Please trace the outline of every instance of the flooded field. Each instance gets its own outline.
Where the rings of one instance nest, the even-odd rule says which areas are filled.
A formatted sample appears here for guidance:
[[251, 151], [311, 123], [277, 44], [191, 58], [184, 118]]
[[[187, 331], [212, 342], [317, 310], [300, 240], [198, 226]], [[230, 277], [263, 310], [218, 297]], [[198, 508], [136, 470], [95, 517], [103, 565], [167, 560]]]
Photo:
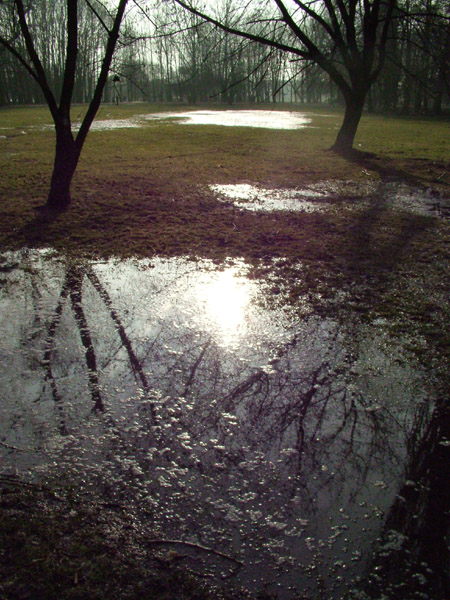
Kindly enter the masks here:
[[[390, 337], [385, 321], [346, 323], [314, 314], [306, 302], [299, 310], [273, 308], [263, 282], [249, 277], [250, 269], [243, 261], [231, 261], [219, 268], [207, 260], [163, 259], [71, 263], [51, 251], [25, 250], [2, 255], [0, 267], [1, 368], [0, 440], [1, 474], [14, 473], [34, 481], [56, 478], [74, 483], [80, 490], [126, 506], [140, 524], [162, 540], [182, 540], [189, 544], [182, 559], [216, 580], [227, 578], [254, 591], [277, 592], [281, 600], [292, 600], [300, 592], [309, 598], [337, 598], [361, 588], [369, 573], [381, 577], [383, 563], [376, 563], [376, 546], [385, 560], [392, 548], [407, 547], [409, 536], [431, 531], [425, 512], [413, 519], [431, 492], [413, 493], [441, 450], [448, 451], [448, 426], [436, 425], [435, 410], [439, 406], [431, 380], [408, 350], [409, 336]], [[432, 569], [421, 560], [418, 575], [426, 581]], [[430, 538], [442, 532], [432, 528]]]

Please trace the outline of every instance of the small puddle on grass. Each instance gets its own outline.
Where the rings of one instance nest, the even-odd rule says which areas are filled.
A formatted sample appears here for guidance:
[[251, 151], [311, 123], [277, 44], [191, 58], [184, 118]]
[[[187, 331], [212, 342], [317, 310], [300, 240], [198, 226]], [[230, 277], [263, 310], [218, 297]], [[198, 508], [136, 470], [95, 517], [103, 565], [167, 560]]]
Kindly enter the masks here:
[[[432, 393], [418, 364], [409, 363], [401, 342], [390, 341], [380, 325], [341, 325], [332, 319], [312, 315], [301, 317], [267, 307], [264, 284], [247, 278], [248, 268], [244, 262], [231, 262], [219, 269], [206, 260], [166, 259], [97, 262], [72, 265], [53, 252], [26, 251], [6, 254], [1, 262], [0, 314], [1, 328], [0, 474], [12, 471], [30, 479], [65, 478], [81, 490], [124, 505], [153, 535], [215, 548], [222, 556], [188, 550], [184, 565], [212, 574], [216, 580], [234, 574], [233, 583], [278, 593], [280, 600], [291, 600], [297, 591], [316, 597], [320, 591], [336, 598], [350, 588], [363, 573], [364, 559], [382, 527], [383, 515], [394, 499], [416, 437], [420, 435]], [[239, 567], [228, 556], [243, 562]]]
[[263, 212], [281, 211], [294, 212], [321, 212], [331, 209], [334, 205], [332, 199], [341, 199], [340, 206], [345, 204], [345, 208], [364, 210], [372, 206], [409, 212], [415, 214], [440, 218], [448, 218], [450, 214], [450, 200], [442, 197], [435, 191], [413, 188], [402, 183], [381, 183], [376, 186], [370, 183], [360, 184], [344, 181], [325, 181], [300, 189], [273, 189], [261, 188], [248, 184], [209, 185], [209, 189], [217, 194], [219, 200], [226, 202], [231, 202], [237, 207], [245, 210]]
[[211, 185], [210, 189], [218, 195], [224, 201], [232, 201], [234, 205], [245, 210], [266, 212], [277, 211], [289, 211], [314, 212], [321, 211], [330, 206], [327, 202], [329, 195], [325, 192], [316, 190], [312, 188], [306, 188], [299, 190], [277, 189], [268, 189], [260, 188], [247, 184], [236, 184], [234, 185]]
[[439, 193], [430, 189], [420, 189], [414, 188], [402, 183], [384, 184], [385, 189], [384, 194], [389, 204], [396, 210], [402, 210], [416, 214], [426, 216], [431, 216], [441, 218], [449, 218], [450, 214], [450, 199], [441, 197]]

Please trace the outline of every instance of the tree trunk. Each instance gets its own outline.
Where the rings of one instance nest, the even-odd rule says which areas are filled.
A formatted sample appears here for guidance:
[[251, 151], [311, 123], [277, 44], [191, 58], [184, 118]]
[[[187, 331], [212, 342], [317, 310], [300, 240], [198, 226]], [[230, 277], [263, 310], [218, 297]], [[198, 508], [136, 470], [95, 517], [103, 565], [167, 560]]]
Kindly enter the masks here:
[[351, 153], [355, 136], [362, 113], [365, 100], [365, 94], [360, 92], [353, 92], [345, 97], [345, 114], [343, 122], [337, 136], [336, 140], [331, 149], [336, 152], [342, 154], [346, 154]]
[[442, 103], [445, 90], [445, 74], [442, 68], [439, 68], [437, 79], [435, 86], [435, 95], [433, 101], [433, 107], [432, 111], [434, 115], [439, 116], [442, 112]]
[[56, 135], [56, 144], [54, 165], [46, 207], [52, 210], [65, 210], [70, 203], [70, 190], [71, 182], [79, 160], [80, 152], [70, 130], [70, 124], [57, 128]]

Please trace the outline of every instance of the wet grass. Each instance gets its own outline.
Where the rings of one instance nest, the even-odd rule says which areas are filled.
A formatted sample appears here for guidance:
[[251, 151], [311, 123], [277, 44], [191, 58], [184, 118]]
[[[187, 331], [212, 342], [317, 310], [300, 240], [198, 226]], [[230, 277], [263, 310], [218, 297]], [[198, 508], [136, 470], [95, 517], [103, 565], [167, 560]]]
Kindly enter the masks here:
[[[313, 127], [295, 131], [181, 125], [171, 121], [148, 123], [143, 128], [90, 132], [73, 184], [73, 203], [65, 213], [53, 218], [39, 217], [35, 209], [45, 202], [52, 168], [54, 137], [52, 131], [31, 127], [51, 122], [44, 108], [0, 109], [0, 248], [13, 249], [25, 245], [42, 247], [49, 246], [77, 257], [179, 255], [210, 258], [219, 263], [229, 257], [242, 257], [254, 265], [253, 277], [272, 277], [274, 303], [282, 290], [282, 300], [294, 306], [306, 297], [315, 310], [342, 319], [385, 319], [391, 323], [392, 335], [409, 335], [412, 349], [442, 383], [449, 368], [448, 318], [450, 235], [447, 221], [392, 210], [377, 201], [376, 184], [397, 178], [422, 188], [434, 187], [448, 197], [450, 193], [448, 121], [365, 116], [357, 136], [357, 149], [371, 153], [348, 160], [328, 152], [343, 114], [328, 110], [314, 112]], [[208, 591], [149, 550], [121, 511], [98, 505], [87, 507], [64, 491], [60, 502], [53, 493], [9, 485], [2, 490], [0, 520], [0, 596], [10, 599], [47, 598], [211, 598]], [[249, 183], [269, 187], [297, 188], [323, 180], [342, 182], [332, 201], [336, 209], [323, 213], [251, 213], [217, 201], [208, 184]], [[98, 119], [128, 118], [136, 114], [162, 111], [160, 105], [126, 105], [117, 107], [103, 106]], [[340, 289], [350, 291], [343, 302], [335, 300]], [[84, 107], [74, 107], [74, 117], [81, 117]], [[275, 271], [271, 261], [275, 257], [282, 259]], [[356, 187], [345, 187], [344, 181], [356, 181]]]
[[[39, 222], [34, 209], [45, 202], [52, 167], [54, 138], [53, 132], [25, 128], [51, 121], [45, 108], [0, 109], [0, 127], [12, 127], [2, 131], [0, 164], [1, 180], [0, 244], [4, 247], [18, 247], [24, 244], [53, 246], [61, 250], [77, 253], [130, 255], [173, 254], [260, 256], [267, 253], [290, 252], [291, 245], [281, 241], [272, 245], [267, 242], [273, 235], [273, 227], [288, 227], [286, 234], [293, 245], [292, 252], [300, 259], [317, 259], [317, 232], [325, 255], [335, 252], [333, 238], [348, 236], [349, 217], [296, 216], [290, 219], [258, 215], [243, 215], [235, 209], [217, 203], [207, 184], [244, 182], [273, 187], [297, 187], [322, 180], [376, 182], [385, 177], [400, 176], [423, 186], [434, 185], [449, 190], [447, 123], [366, 117], [363, 121], [357, 143], [360, 148], [378, 153], [378, 158], [365, 157], [358, 161], [350, 161], [328, 152], [341, 118], [340, 113], [314, 113], [313, 127], [298, 131], [277, 131], [261, 129], [179, 125], [171, 121], [150, 123], [141, 129], [124, 129], [90, 133], [73, 185], [73, 203], [69, 210], [52, 222]], [[162, 110], [160, 105], [136, 105], [102, 107], [99, 118], [127, 118], [137, 113]], [[76, 117], [84, 107], [74, 107]]]
[[210, 583], [202, 582], [183, 567], [183, 548], [160, 547], [156, 550], [148, 541], [152, 536], [138, 528], [127, 514], [126, 507], [103, 502], [83, 501], [70, 486], [54, 485], [47, 487], [22, 482], [13, 477], [0, 477], [0, 598], [11, 600], [103, 600], [110, 597], [119, 600], [170, 600], [234, 600], [249, 598], [244, 590], [226, 595], [218, 592]]
[[[450, 194], [450, 149], [448, 120], [363, 116], [355, 146], [365, 153], [347, 160], [328, 151], [343, 116], [338, 110], [314, 110], [311, 127], [295, 131], [228, 127], [182, 125], [173, 120], [148, 122], [141, 128], [90, 132], [72, 187], [73, 202], [66, 212], [53, 218], [40, 218], [35, 209], [45, 202], [52, 167], [54, 135], [51, 129], [43, 131], [30, 126], [51, 122], [48, 110], [37, 108], [0, 109], [0, 149], [0, 199], [0, 247], [9, 248], [28, 246], [51, 246], [75, 256], [120, 256], [185, 255], [221, 261], [228, 257], [242, 257], [255, 265], [255, 276], [265, 276], [264, 263], [275, 257], [286, 259], [275, 275], [275, 289], [289, 281], [289, 302], [293, 304], [306, 295], [318, 310], [338, 310], [329, 300], [342, 288], [353, 290], [351, 300], [339, 308], [339, 313], [351, 311], [369, 318], [404, 315], [427, 328], [427, 338], [446, 346], [446, 336], [433, 334], [448, 307], [441, 300], [446, 291], [449, 239], [448, 222], [389, 209], [376, 194], [377, 184], [398, 179], [420, 188], [435, 188], [447, 198]], [[297, 188], [323, 180], [339, 182], [333, 202], [335, 209], [324, 213], [251, 213], [217, 201], [208, 184], [248, 183], [269, 187]], [[185, 110], [185, 106], [135, 104], [101, 107], [98, 119], [128, 118], [142, 113]], [[422, 292], [428, 288], [433, 281], [434, 312]], [[74, 107], [74, 118], [80, 118], [85, 107]], [[430, 319], [437, 324], [430, 329]]]

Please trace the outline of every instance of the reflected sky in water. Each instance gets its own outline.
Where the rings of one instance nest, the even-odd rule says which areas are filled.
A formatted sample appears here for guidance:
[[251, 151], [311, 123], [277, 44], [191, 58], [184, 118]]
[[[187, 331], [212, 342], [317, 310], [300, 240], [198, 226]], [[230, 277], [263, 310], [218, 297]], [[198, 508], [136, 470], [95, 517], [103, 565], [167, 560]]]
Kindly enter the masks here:
[[345, 182], [322, 181], [324, 182], [299, 189], [273, 189], [262, 188], [248, 184], [217, 184], [209, 186], [210, 190], [216, 193], [220, 201], [231, 202], [237, 207], [246, 210], [260, 212], [284, 211], [291, 212], [322, 212], [333, 208], [332, 198], [348, 194], [370, 198], [356, 202], [345, 203], [346, 208], [358, 208], [364, 210], [375, 203], [381, 208], [399, 210], [420, 215], [441, 218], [448, 218], [450, 214], [450, 201], [439, 194], [430, 190], [419, 189], [397, 182], [387, 184], [383, 182], [377, 186], [368, 184], [359, 188]]
[[[310, 126], [312, 118], [310, 114], [302, 112], [294, 111], [248, 110], [231, 110], [198, 110], [182, 112], [166, 112], [137, 115], [127, 119], [96, 119], [91, 126], [91, 131], [106, 131], [127, 128], [140, 128], [147, 122], [153, 122], [163, 120], [174, 120], [182, 124], [197, 125], [214, 125], [232, 127], [246, 127], [283, 130], [290, 129], [299, 129]], [[53, 129], [53, 124], [34, 126], [33, 129]], [[75, 131], [79, 128], [80, 123], [76, 121], [72, 124]]]
[[292, 600], [295, 587], [314, 596], [324, 585], [331, 599], [349, 588], [363, 572], [364, 558], [382, 527], [384, 513], [398, 493], [413, 435], [420, 435], [427, 420], [430, 394], [419, 365], [412, 363], [401, 342], [390, 339], [380, 324], [342, 323], [313, 315], [301, 317], [268, 307], [264, 283], [247, 278], [248, 268], [241, 260], [219, 268], [210, 262], [179, 259], [135, 260], [72, 264], [51, 252], [26, 251], [4, 255], [1, 261], [0, 312], [1, 340], [0, 473], [15, 472], [32, 479], [65, 478], [82, 490], [125, 505], [153, 535], [180, 538], [216, 548], [242, 561], [242, 568], [212, 556], [194, 559], [218, 579], [232, 574], [236, 583], [278, 592], [281, 600]]
[[[283, 317], [277, 314], [274, 319], [264, 311], [260, 311], [256, 303], [261, 294], [260, 286], [246, 277], [247, 265], [239, 261], [220, 268], [208, 261], [201, 261], [156, 259], [151, 262], [125, 261], [118, 263], [102, 263], [94, 265], [94, 269], [110, 287], [113, 300], [119, 307], [125, 302], [132, 302], [134, 318], [133, 328], [139, 326], [144, 333], [150, 325], [152, 332], [156, 326], [165, 328], [167, 323], [210, 336], [214, 343], [225, 349], [235, 348], [241, 344], [245, 346], [260, 345], [259, 339], [276, 341], [285, 338], [285, 331], [279, 324]], [[128, 297], [141, 289], [145, 298], [141, 305]]]

